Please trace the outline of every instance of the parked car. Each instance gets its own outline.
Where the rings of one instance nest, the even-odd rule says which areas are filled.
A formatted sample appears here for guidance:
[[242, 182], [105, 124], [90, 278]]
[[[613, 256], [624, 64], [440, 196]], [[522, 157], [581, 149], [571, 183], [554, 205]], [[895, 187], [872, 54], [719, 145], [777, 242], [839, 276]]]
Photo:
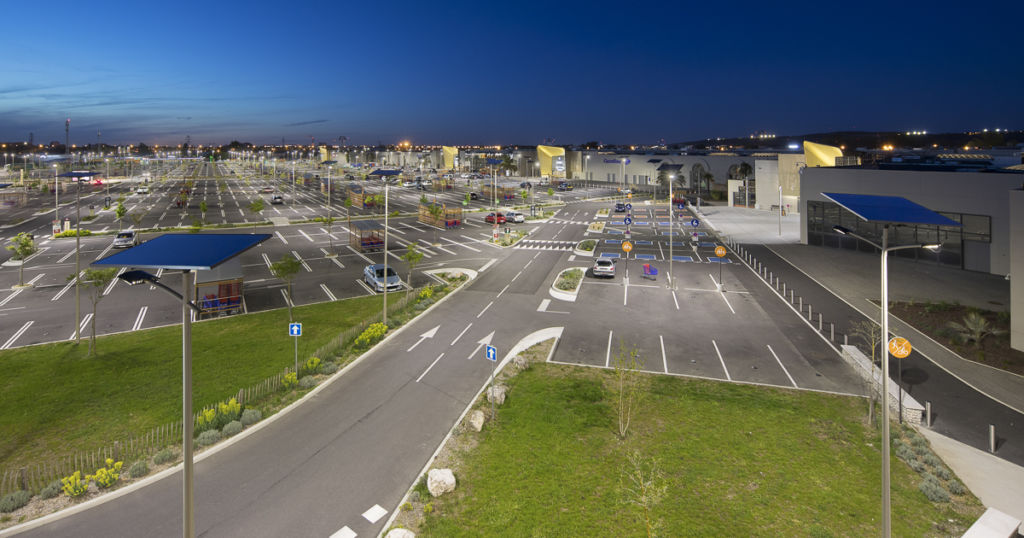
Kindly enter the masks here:
[[417, 182], [412, 180], [406, 180], [402, 182], [402, 186], [405, 187], [412, 187], [416, 186]]
[[479, 198], [479, 194], [476, 192], [470, 192], [470, 199], [473, 200], [478, 200]]
[[525, 222], [525, 218], [524, 214], [517, 211], [506, 211], [505, 216], [506, 222], [515, 223], [521, 223]]
[[605, 258], [597, 258], [592, 269], [592, 275], [595, 277], [615, 277], [615, 264], [613, 259]]
[[379, 292], [384, 291], [386, 285], [387, 290], [390, 291], [401, 289], [402, 284], [400, 279], [391, 266], [387, 266], [387, 275], [385, 279], [385, 268], [384, 264], [367, 265], [364, 269], [363, 280], [368, 286], [375, 291]]
[[529, 181], [520, 183], [520, 187], [526, 189], [532, 189], [532, 185]]
[[262, 193], [272, 193], [274, 192], [274, 188], [270, 186], [266, 186], [268, 187], [263, 187], [261, 190]]
[[139, 238], [136, 231], [123, 231], [116, 234], [112, 247], [115, 248], [130, 248], [139, 244]]
[[617, 202], [615, 205], [614, 210], [617, 213], [624, 212], [626, 211], [625, 204], [621, 202]]
[[135, 192], [137, 194], [148, 194], [149, 190], [148, 186], [140, 186], [136, 187]]
[[278, 194], [276, 194], [271, 197], [271, 201], [270, 203], [274, 205], [280, 205], [284, 203], [284, 199], [282, 195]]
[[565, 183], [561, 183], [557, 185], [556, 190], [561, 191], [566, 191], [567, 189], [567, 187]]
[[423, 179], [421, 183], [426, 186], [431, 186], [432, 184], [432, 180], [430, 179]]
[[495, 224], [493, 223], [500, 224], [504, 224], [506, 221], [504, 214], [500, 212], [494, 213], [496, 212], [490, 212], [485, 218], [485, 222]]

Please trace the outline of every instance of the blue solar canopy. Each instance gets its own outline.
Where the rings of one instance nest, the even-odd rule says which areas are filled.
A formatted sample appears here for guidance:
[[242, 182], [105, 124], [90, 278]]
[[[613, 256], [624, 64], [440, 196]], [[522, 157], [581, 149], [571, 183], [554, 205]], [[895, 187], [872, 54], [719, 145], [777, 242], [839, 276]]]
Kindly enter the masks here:
[[491, 158], [487, 158], [485, 163], [492, 165], [497, 165], [502, 163], [503, 161], [500, 159]]
[[903, 197], [822, 192], [821, 194], [866, 221], [950, 226], [960, 226], [960, 224], [929, 209], [913, 202]]
[[75, 170], [71, 172], [67, 172], [59, 175], [58, 177], [80, 178], [96, 176], [101, 174], [99, 172], [85, 171], [76, 172]]
[[270, 238], [271, 234], [165, 234], [134, 247], [94, 262], [90, 265], [97, 265], [131, 267], [143, 269], [192, 270], [209, 270]]
[[378, 169], [369, 174], [370, 175], [389, 176], [402, 174], [400, 170], [392, 170]]

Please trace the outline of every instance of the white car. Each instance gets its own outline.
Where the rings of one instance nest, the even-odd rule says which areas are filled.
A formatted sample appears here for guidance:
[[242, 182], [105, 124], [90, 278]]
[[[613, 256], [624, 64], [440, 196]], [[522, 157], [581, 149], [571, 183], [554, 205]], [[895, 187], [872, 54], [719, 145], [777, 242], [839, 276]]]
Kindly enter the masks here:
[[149, 190], [148, 186], [140, 186], [135, 189], [135, 193], [138, 194], [148, 194]]
[[402, 182], [402, 186], [405, 187], [413, 187], [416, 185], [416, 181], [411, 180], [407, 180]]
[[613, 259], [607, 258], [597, 258], [592, 269], [592, 275], [595, 277], [615, 277], [615, 265]]

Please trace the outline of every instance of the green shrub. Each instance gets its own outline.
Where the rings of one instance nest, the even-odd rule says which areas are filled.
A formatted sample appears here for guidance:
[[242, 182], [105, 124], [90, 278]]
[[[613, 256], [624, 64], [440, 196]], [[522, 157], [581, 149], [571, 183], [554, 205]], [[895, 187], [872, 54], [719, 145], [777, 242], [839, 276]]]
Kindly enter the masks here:
[[5, 513], [10, 513], [26, 505], [31, 497], [31, 494], [27, 491], [23, 490], [19, 490], [6, 495], [0, 500], [0, 512]]
[[93, 477], [98, 487], [104, 489], [111, 487], [119, 480], [120, 471], [123, 465], [122, 461], [115, 462], [110, 457], [105, 460], [106, 466], [98, 469]]
[[215, 409], [211, 408], [206, 408], [198, 413], [194, 427], [194, 435], [198, 435], [208, 430], [216, 428], [217, 424], [216, 423], [217, 414]]
[[590, 240], [585, 240], [579, 243], [579, 249], [585, 251], [593, 251], [596, 246], [596, 240], [588, 239]]
[[171, 448], [167, 448], [158, 452], [153, 458], [154, 464], [158, 465], [162, 465], [170, 462], [176, 459], [176, 454]]
[[85, 494], [88, 490], [88, 485], [91, 477], [87, 476], [83, 478], [80, 471], [75, 471], [73, 474], [62, 479], [62, 489], [64, 493], [73, 498], [79, 497]]
[[225, 402], [218, 404], [217, 409], [217, 417], [216, 421], [218, 429], [229, 423], [236, 420], [240, 417], [242, 411], [241, 406], [236, 398], [232, 398]]
[[937, 503], [949, 501], [949, 494], [935, 478], [931, 476], [931, 480], [923, 480], [919, 486], [919, 490], [931, 501]]
[[380, 322], [370, 324], [356, 339], [353, 345], [358, 349], [364, 349], [369, 347], [381, 340], [388, 330], [387, 326]]
[[50, 483], [40, 490], [39, 497], [44, 500], [52, 498], [58, 495], [61, 491], [62, 485], [59, 479]]
[[304, 363], [302, 371], [307, 374], [315, 374], [319, 372], [321, 364], [321, 360], [317, 357], [311, 357]]
[[316, 379], [312, 376], [304, 376], [298, 381], [298, 386], [303, 389], [309, 389], [315, 387], [317, 383]]
[[214, 429], [205, 431], [200, 434], [198, 438], [198, 442], [199, 446], [203, 447], [211, 445], [217, 442], [221, 439], [221, 431]]
[[290, 390], [297, 385], [297, 375], [294, 371], [286, 374], [282, 380], [282, 384], [285, 390]]
[[222, 432], [225, 437], [229, 437], [235, 435], [239, 433], [243, 430], [243, 425], [240, 421], [236, 420], [230, 422], [224, 426]]
[[128, 471], [129, 476], [132, 478], [139, 478], [147, 475], [149, 472], [148, 463], [144, 460], [140, 460], [131, 465]]
[[322, 366], [320, 370], [322, 374], [328, 375], [333, 374], [339, 370], [338, 364], [332, 362], [328, 362]]
[[424, 505], [423, 510], [424, 514], [429, 514], [433, 512], [434, 510], [433, 505], [432, 503], [428, 503]]
[[420, 301], [433, 298], [434, 293], [433, 287], [427, 286], [420, 291], [417, 296], [417, 300]]
[[246, 409], [241, 416], [240, 421], [243, 426], [249, 426], [261, 420], [262, 416], [260, 411], [256, 409]]
[[573, 291], [582, 279], [584, 273], [582, 268], [574, 268], [563, 273], [559, 276], [555, 284], [556, 289], [567, 291]]
[[924, 472], [927, 468], [922, 462], [916, 459], [913, 459], [907, 462], [908, 466], [913, 470], [918, 473]]
[[894, 448], [894, 454], [900, 459], [908, 463], [917, 459], [911, 448], [907, 444], [900, 442]]
[[942, 466], [942, 460], [937, 456], [933, 453], [929, 451], [928, 453], [922, 455], [922, 461], [929, 466], [934, 468], [938, 468]]
[[944, 480], [950, 480], [952, 477], [952, 473], [945, 466], [939, 465], [934, 467], [934, 473], [939, 479]]
[[952, 494], [957, 495], [964, 495], [967, 491], [965, 487], [964, 487], [962, 483], [956, 480], [953, 480], [948, 483], [949, 490]]
[[[75, 229], [70, 229], [70, 230], [56, 234], [54, 237], [57, 238], [75, 237], [77, 235]], [[85, 236], [91, 236], [92, 232], [89, 230], [80, 230], [81, 232], [80, 236], [84, 237]]]

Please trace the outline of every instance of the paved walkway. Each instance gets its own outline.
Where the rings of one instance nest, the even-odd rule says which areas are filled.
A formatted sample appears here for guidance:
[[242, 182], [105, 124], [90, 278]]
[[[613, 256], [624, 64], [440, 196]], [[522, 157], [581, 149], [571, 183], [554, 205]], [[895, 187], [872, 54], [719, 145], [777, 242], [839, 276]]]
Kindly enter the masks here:
[[[870, 301], [877, 301], [880, 295], [879, 282], [880, 261], [878, 255], [845, 250], [808, 246], [799, 243], [799, 215], [787, 215], [780, 220], [778, 213], [720, 206], [704, 206], [702, 220], [738, 243], [764, 244], [859, 311], [878, 321], [880, 311]], [[956, 302], [989, 310], [1009, 309], [1010, 283], [1001, 277], [926, 264], [890, 257], [889, 277], [890, 300], [939, 301]], [[1024, 468], [929, 430], [923, 429], [934, 449], [983, 503], [1024, 521]], [[892, 332], [906, 335], [915, 342], [914, 346], [935, 363], [979, 391], [1024, 414], [1024, 377], [966, 360], [894, 318], [890, 323]]]

